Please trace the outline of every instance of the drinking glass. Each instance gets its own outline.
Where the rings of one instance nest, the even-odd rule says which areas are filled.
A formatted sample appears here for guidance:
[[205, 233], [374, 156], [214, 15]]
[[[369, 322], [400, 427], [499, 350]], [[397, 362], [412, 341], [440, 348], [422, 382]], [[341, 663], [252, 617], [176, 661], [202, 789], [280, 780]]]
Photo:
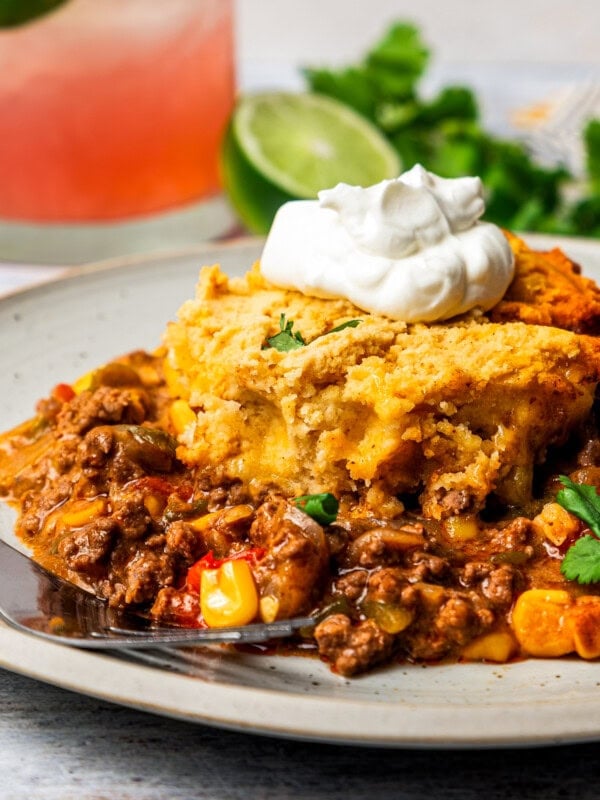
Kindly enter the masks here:
[[71, 263], [117, 254], [182, 245], [223, 234], [234, 221], [220, 193], [217, 152], [234, 100], [233, 0], [66, 0], [52, 11], [17, 27], [0, 29], [0, 259]]

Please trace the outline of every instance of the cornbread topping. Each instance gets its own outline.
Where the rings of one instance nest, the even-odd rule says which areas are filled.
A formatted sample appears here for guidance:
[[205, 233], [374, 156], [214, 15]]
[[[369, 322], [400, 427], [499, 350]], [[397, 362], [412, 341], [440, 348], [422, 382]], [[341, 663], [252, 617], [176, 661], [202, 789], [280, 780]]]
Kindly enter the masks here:
[[481, 181], [474, 177], [443, 180], [416, 164], [412, 169], [395, 179], [385, 181], [365, 189], [342, 184], [319, 193], [319, 200], [291, 201], [279, 210], [266, 243], [261, 261], [262, 274], [275, 285], [323, 298], [345, 298], [363, 310], [408, 322], [431, 322], [445, 320], [478, 307], [486, 311], [500, 300], [513, 278], [514, 258], [505, 236], [495, 225], [478, 221], [485, 209]]

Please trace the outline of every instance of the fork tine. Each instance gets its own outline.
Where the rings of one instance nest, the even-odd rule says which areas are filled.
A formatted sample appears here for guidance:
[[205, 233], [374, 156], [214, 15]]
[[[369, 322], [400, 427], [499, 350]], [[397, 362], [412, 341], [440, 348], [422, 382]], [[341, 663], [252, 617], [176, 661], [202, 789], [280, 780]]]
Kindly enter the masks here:
[[209, 678], [214, 671], [217, 664], [221, 666], [222, 651], [216, 650], [213, 646], [199, 645], [201, 646], [179, 648], [167, 647], [158, 647], [144, 650], [124, 648], [111, 652], [112, 656], [137, 663], [141, 662], [146, 665], [160, 669], [164, 669], [193, 677]]
[[154, 641], [158, 644], [177, 644], [209, 642], [259, 642], [283, 636], [288, 636], [296, 631], [314, 626], [315, 620], [309, 617], [301, 617], [269, 623], [256, 623], [237, 628], [211, 628], [190, 629], [159, 627], [150, 628], [139, 631], [131, 630], [112, 625], [105, 626], [109, 636], [120, 636], [147, 641]]
[[208, 669], [204, 669], [182, 657], [182, 651], [174, 648], [168, 648], [146, 649], [142, 650], [136, 649], [122, 648], [111, 654], [117, 657], [128, 661], [139, 662], [160, 669], [167, 670], [195, 677], [206, 677]]

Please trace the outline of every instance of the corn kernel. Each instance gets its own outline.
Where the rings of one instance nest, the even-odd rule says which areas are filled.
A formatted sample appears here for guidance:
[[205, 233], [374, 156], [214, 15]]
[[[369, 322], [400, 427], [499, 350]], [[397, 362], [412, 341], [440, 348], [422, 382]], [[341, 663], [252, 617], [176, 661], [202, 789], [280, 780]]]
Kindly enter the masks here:
[[463, 649], [462, 654], [463, 658], [470, 661], [488, 661], [498, 663], [503, 663], [507, 661], [516, 653], [517, 645], [515, 639], [511, 633], [505, 631], [501, 631], [484, 635], [472, 641]]
[[171, 404], [170, 411], [171, 420], [176, 432], [180, 435], [183, 434], [187, 427], [194, 423], [196, 420], [196, 415], [187, 402], [180, 399], [175, 401]]
[[418, 589], [424, 601], [434, 605], [441, 604], [445, 598], [446, 594], [445, 590], [442, 586], [419, 581], [413, 584], [414, 588]]
[[95, 370], [84, 374], [77, 379], [72, 385], [73, 390], [77, 396], [79, 394], [91, 388], [92, 383], [95, 372]]
[[579, 597], [574, 605], [569, 611], [569, 622], [573, 633], [575, 649], [580, 657], [587, 659], [592, 659], [600, 657], [600, 597], [591, 595]]
[[155, 367], [149, 364], [143, 364], [138, 366], [136, 370], [143, 385], [146, 386], [156, 386], [160, 384], [161, 379]]
[[278, 599], [271, 595], [266, 595], [268, 596], [261, 597], [259, 603], [259, 609], [261, 620], [267, 624], [276, 620], [280, 604]]
[[200, 609], [205, 622], [210, 627], [228, 627], [247, 624], [256, 617], [258, 610], [258, 595], [251, 570], [247, 562], [240, 560], [229, 560], [216, 569], [206, 569], [201, 572], [200, 593]]
[[144, 497], [144, 505], [149, 514], [153, 517], [156, 518], [161, 516], [166, 506], [166, 499], [163, 495], [151, 494]]
[[393, 634], [399, 633], [410, 625], [414, 617], [414, 613], [405, 607], [390, 603], [374, 601], [365, 601], [362, 605], [362, 609], [366, 616], [374, 620], [381, 629], [388, 633]]
[[558, 503], [553, 502], [545, 504], [540, 513], [532, 521], [535, 532], [539, 535], [547, 539], [555, 545], [558, 546], [562, 545], [569, 536], [575, 534], [579, 529], [579, 521]]
[[574, 639], [569, 620], [569, 612], [573, 601], [567, 591], [544, 589], [532, 589], [526, 591], [518, 598], [512, 613], [512, 626], [517, 639], [523, 650], [533, 656], [542, 657], [555, 657], [565, 655], [574, 649]]
[[107, 502], [106, 498], [97, 498], [93, 500], [86, 500], [76, 501], [69, 506], [68, 510], [61, 514], [61, 521], [63, 525], [69, 528], [78, 528], [105, 514], [107, 507]]
[[460, 515], [447, 518], [443, 521], [443, 529], [446, 535], [451, 539], [457, 541], [468, 541], [476, 538], [479, 533], [479, 527], [477, 519], [474, 515]]

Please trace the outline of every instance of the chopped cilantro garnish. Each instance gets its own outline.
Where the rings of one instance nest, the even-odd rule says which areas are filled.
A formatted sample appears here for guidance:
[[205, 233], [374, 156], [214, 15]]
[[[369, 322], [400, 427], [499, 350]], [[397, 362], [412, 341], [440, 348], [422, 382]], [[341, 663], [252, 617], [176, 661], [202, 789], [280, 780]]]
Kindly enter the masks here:
[[337, 332], [343, 330], [347, 328], [353, 328], [357, 327], [361, 320], [357, 319], [352, 319], [337, 326], [327, 332], [327, 334]]
[[286, 320], [286, 315], [281, 313], [279, 322], [280, 328], [280, 332], [271, 337], [267, 338], [267, 347], [271, 347], [281, 352], [288, 352], [307, 345], [302, 335], [299, 331], [293, 331], [294, 322], [290, 320]]
[[561, 571], [568, 580], [577, 580], [581, 585], [600, 581], [600, 498], [594, 486], [575, 483], [566, 476], [559, 476], [564, 488], [557, 493], [556, 500], [562, 507], [582, 520], [590, 529], [594, 535], [589, 534], [581, 538], [568, 549], [561, 565]]
[[[281, 331], [273, 336], [266, 339], [266, 343], [262, 349], [267, 349], [271, 347], [281, 352], [288, 352], [307, 345], [307, 343], [299, 331], [293, 331], [294, 321], [286, 319], [286, 315], [281, 312], [279, 323]], [[323, 335], [340, 331], [350, 327], [354, 328], [362, 321], [358, 319], [353, 319], [340, 324]]]
[[293, 501], [296, 506], [310, 516], [321, 525], [328, 525], [335, 521], [339, 508], [339, 502], [332, 493], [322, 493], [320, 494], [307, 495], [296, 497]]

